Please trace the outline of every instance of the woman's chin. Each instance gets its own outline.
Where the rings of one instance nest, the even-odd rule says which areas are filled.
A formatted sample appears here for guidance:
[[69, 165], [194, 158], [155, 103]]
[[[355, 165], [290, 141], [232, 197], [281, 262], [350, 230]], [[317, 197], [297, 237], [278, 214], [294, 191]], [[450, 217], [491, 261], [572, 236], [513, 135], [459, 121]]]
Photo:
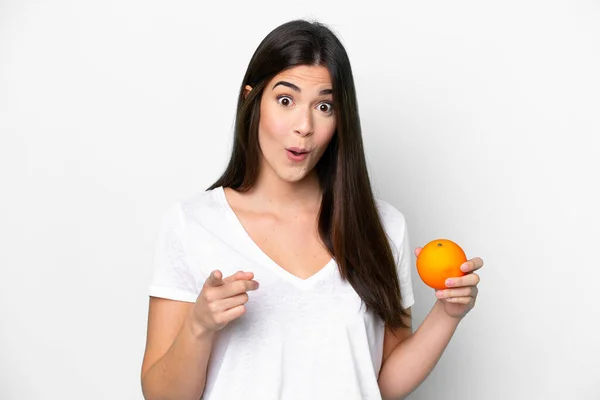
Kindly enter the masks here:
[[306, 179], [309, 174], [310, 171], [306, 171], [305, 169], [296, 169], [294, 170], [280, 171], [278, 172], [278, 176], [283, 180], [289, 183], [295, 183], [300, 182]]

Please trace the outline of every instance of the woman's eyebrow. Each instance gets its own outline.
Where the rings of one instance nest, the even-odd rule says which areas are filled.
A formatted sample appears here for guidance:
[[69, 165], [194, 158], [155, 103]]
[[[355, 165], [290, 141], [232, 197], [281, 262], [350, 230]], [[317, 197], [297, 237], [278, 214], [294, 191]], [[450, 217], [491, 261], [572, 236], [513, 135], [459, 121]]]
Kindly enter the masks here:
[[[276, 88], [279, 84], [280, 85], [288, 87], [297, 92], [301, 92], [300, 88], [294, 84], [286, 81], [279, 81], [273, 86], [272, 90]], [[324, 89], [319, 92], [319, 95], [325, 95], [332, 94], [332, 89]]]

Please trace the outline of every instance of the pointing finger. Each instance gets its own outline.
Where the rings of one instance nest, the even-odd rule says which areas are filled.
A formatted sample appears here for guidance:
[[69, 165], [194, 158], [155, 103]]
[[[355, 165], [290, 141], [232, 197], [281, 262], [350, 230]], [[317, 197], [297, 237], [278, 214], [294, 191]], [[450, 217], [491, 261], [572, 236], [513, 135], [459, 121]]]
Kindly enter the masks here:
[[251, 272], [237, 271], [236, 273], [223, 279], [224, 284], [225, 283], [229, 283], [233, 282], [237, 280], [250, 280], [254, 278], [254, 274]]
[[254, 280], [239, 280], [223, 286], [220, 290], [220, 295], [223, 298], [231, 297], [245, 292], [257, 290], [259, 286], [258, 282]]

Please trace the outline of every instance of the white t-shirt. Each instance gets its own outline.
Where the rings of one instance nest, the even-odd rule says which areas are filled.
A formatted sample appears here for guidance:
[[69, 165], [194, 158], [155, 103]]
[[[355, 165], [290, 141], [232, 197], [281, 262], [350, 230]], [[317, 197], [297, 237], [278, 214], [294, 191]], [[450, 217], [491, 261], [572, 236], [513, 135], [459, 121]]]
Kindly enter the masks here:
[[[195, 302], [207, 276], [217, 268], [227, 277], [239, 270], [252, 271], [260, 285], [258, 290], [248, 292], [247, 312], [217, 333], [209, 362], [203, 399], [311, 400], [328, 399], [360, 400], [381, 399], [377, 381], [382, 361], [384, 322], [361, 305], [361, 299], [348, 282], [341, 279], [335, 260], [331, 260], [318, 272], [307, 279], [301, 279], [281, 268], [263, 252], [249, 236], [226, 200], [223, 188], [202, 192], [174, 204], [165, 215], [156, 245], [153, 280], [148, 295], [187, 302]], [[408, 309], [414, 302], [411, 279], [411, 255], [405, 219], [402, 213], [388, 203], [378, 199], [377, 205], [396, 260], [404, 307]]]

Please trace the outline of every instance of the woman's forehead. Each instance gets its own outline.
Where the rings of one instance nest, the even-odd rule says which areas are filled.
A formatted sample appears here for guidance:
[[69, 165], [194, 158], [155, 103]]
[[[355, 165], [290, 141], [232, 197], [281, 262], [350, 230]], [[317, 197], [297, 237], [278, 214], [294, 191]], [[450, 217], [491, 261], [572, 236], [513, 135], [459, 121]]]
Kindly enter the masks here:
[[295, 66], [285, 70], [275, 76], [270, 83], [271, 88], [280, 81], [284, 81], [295, 84], [297, 86], [301, 89], [305, 87], [308, 88], [317, 86], [321, 88], [328, 85], [331, 87], [331, 78], [328, 69], [323, 66], [302, 65], [300, 66]]

